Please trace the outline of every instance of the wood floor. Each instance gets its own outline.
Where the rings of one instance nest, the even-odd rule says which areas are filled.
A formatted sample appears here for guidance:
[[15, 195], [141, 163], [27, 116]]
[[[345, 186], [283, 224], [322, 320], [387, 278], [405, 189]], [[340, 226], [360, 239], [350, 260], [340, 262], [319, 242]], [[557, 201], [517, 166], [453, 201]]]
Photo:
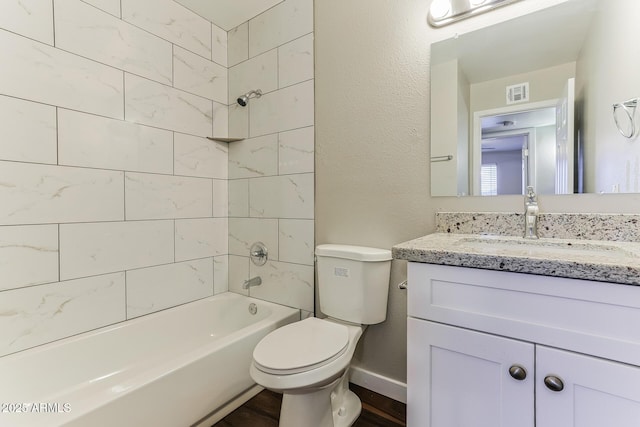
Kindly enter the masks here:
[[[363, 407], [362, 412], [353, 427], [406, 427], [406, 405], [351, 383], [350, 388], [359, 396]], [[212, 427], [278, 427], [278, 422], [281, 402], [282, 398], [280, 394], [265, 390], [253, 398]], [[315, 427], [313, 426], [299, 426], [303, 427]]]

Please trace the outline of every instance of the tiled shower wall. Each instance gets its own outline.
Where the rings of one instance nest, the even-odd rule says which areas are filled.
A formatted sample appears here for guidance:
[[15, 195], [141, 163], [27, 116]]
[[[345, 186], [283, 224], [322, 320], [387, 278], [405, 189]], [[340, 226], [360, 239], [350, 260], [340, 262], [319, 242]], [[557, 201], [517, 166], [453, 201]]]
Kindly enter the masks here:
[[[228, 33], [229, 99], [233, 103], [237, 97], [253, 89], [261, 89], [264, 94], [260, 99], [252, 99], [246, 107], [231, 104], [229, 115], [229, 135], [247, 137], [244, 141], [231, 143], [229, 149], [229, 290], [247, 294], [240, 284], [249, 277], [260, 276], [263, 284], [248, 290], [251, 296], [302, 309], [309, 314], [314, 310], [314, 68], [313, 41], [313, 0], [286, 0]], [[262, 267], [254, 266], [248, 258], [249, 248], [256, 241], [264, 242], [269, 251], [269, 261]]]
[[[0, 27], [0, 356], [70, 335], [108, 325], [227, 290], [228, 240], [228, 145], [209, 142], [204, 135], [228, 135], [227, 33], [171, 0], [1, 0]], [[269, 189], [275, 184], [265, 180], [254, 184]], [[264, 100], [276, 99], [270, 93]]]

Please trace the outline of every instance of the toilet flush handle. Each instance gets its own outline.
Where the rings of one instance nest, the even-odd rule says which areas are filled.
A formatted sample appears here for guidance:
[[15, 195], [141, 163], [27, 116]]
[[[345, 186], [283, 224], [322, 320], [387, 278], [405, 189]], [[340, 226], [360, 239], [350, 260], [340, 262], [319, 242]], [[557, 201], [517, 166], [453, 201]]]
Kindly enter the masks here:
[[408, 288], [408, 281], [406, 280], [404, 280], [397, 285], [398, 289], [403, 290], [407, 290]]

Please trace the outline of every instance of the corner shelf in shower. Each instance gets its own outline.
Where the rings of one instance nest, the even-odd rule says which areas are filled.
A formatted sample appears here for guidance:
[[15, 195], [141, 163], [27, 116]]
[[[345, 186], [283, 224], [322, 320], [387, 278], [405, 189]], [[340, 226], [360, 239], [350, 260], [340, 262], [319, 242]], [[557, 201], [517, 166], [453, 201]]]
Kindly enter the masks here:
[[246, 138], [238, 138], [218, 137], [205, 137], [208, 139], [212, 141], [229, 143], [234, 142], [241, 141], [245, 139]]

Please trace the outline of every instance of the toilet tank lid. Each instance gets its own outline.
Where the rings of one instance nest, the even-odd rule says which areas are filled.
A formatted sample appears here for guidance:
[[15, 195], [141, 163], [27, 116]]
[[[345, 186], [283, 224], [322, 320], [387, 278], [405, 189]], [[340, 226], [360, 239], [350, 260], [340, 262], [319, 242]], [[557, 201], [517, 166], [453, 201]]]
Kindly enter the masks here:
[[321, 256], [370, 262], [383, 261], [388, 261], [392, 259], [392, 255], [391, 250], [375, 248], [358, 246], [335, 244], [323, 244], [317, 246], [315, 253], [317, 256]]

